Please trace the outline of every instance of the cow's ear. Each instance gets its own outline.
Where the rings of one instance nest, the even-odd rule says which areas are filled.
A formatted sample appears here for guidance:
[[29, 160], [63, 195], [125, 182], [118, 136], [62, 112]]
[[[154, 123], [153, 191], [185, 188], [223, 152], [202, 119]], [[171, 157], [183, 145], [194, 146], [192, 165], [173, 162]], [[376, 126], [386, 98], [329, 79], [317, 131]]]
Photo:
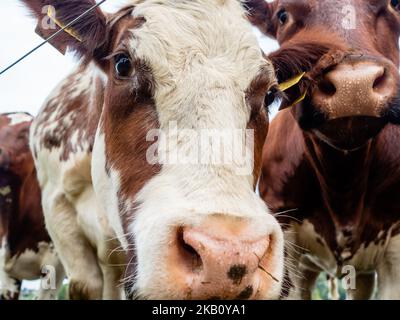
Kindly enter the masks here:
[[248, 12], [248, 17], [251, 23], [260, 29], [261, 32], [271, 37], [276, 38], [276, 27], [273, 21], [273, 16], [276, 4], [276, 2], [268, 3], [264, 0], [248, 0], [244, 2]]
[[[61, 52], [65, 52], [66, 48], [73, 49], [78, 55], [89, 59], [96, 58], [100, 59], [103, 54], [107, 44], [107, 30], [106, 17], [103, 13], [100, 8], [96, 8], [86, 14], [80, 19], [49, 42]], [[86, 12], [96, 4], [95, 0], [21, 0], [30, 10], [37, 20], [37, 26], [36, 30], [42, 37], [47, 38]]]

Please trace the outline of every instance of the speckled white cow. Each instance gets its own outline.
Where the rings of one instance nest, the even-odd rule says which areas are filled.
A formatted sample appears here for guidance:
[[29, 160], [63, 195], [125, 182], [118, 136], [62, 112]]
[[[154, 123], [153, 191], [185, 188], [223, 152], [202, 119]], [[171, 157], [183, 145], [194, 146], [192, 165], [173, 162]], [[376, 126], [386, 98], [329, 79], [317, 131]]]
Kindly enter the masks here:
[[[60, 48], [68, 46], [84, 58], [80, 66], [54, 90], [37, 117], [31, 131], [33, 151], [43, 194], [43, 204], [48, 229], [70, 277], [70, 298], [107, 299], [123, 298], [121, 278], [129, 289], [129, 294], [138, 298], [204, 299], [209, 298], [270, 299], [279, 297], [283, 270], [283, 244], [280, 226], [254, 191], [259, 174], [262, 146], [268, 127], [265, 97], [273, 94], [276, 84], [272, 66], [263, 56], [240, 1], [234, 0], [134, 1], [114, 14], [106, 15], [99, 9], [94, 10], [53, 43]], [[205, 129], [250, 130], [254, 133], [254, 149], [247, 149], [252, 168], [247, 174], [239, 174], [239, 165], [235, 163], [223, 164], [203, 163], [199, 164], [153, 163], [146, 156], [154, 141], [149, 141], [148, 133], [157, 128], [165, 132], [167, 141], [172, 141], [177, 134], [167, 130], [172, 122], [180, 128], [198, 131]], [[58, 20], [65, 24], [87, 10], [95, 1], [45, 1], [55, 7]], [[166, 154], [195, 154], [194, 143], [182, 140], [177, 143], [158, 144], [158, 152]], [[42, 22], [42, 1], [24, 1]], [[216, 147], [211, 140], [207, 145], [211, 150]]]

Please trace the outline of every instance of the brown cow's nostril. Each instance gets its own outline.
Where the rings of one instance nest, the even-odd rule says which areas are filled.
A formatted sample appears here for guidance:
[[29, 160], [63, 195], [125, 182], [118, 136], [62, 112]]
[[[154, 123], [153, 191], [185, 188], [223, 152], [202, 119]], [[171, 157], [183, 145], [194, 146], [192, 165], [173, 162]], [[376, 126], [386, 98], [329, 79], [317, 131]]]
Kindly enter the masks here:
[[373, 88], [374, 90], [378, 90], [383, 86], [385, 85], [386, 73], [386, 71], [384, 71], [382, 75], [378, 76], [375, 80], [373, 84]]
[[177, 234], [177, 241], [179, 250], [182, 260], [184, 264], [188, 269], [189, 271], [197, 273], [201, 271], [203, 266], [203, 263], [201, 258], [198, 252], [189, 244], [184, 240], [184, 232], [183, 228], [179, 228]]
[[336, 92], [336, 88], [333, 83], [326, 79], [323, 80], [319, 82], [318, 87], [321, 93], [322, 93], [329, 96], [333, 96]]

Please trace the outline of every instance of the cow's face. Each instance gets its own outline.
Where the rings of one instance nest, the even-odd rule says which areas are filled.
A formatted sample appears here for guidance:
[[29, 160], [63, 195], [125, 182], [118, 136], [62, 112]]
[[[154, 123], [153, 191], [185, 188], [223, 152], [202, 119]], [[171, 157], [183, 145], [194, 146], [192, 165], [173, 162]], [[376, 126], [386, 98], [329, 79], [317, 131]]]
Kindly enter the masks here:
[[32, 158], [29, 146], [29, 129], [33, 118], [29, 115], [24, 113], [12, 113], [8, 114], [0, 114], [0, 171], [7, 172], [17, 176], [23, 177], [25, 173], [32, 169]]
[[[263, 57], [240, 2], [235, 0], [161, 1], [137, 1], [135, 6], [128, 7], [106, 18], [98, 9], [88, 17], [93, 33], [76, 24], [75, 31], [92, 46], [88, 48], [72, 39], [63, 40], [88, 58], [94, 60], [103, 75], [94, 90], [104, 95], [104, 103], [93, 150], [92, 173], [94, 188], [112, 226], [128, 255], [127, 283], [132, 285], [132, 291], [140, 298], [204, 299], [209, 298], [278, 298], [280, 290], [283, 267], [283, 253], [282, 232], [275, 219], [254, 191], [260, 170], [261, 152], [268, 126], [266, 105], [273, 95], [276, 84], [272, 65]], [[64, 23], [85, 10], [92, 1], [80, 1], [78, 7], [55, 3], [57, 15]], [[247, 165], [238, 163], [244, 153]], [[227, 140], [219, 146], [223, 134], [227, 134]]]
[[398, 89], [399, 83], [398, 66], [399, 62], [400, 6], [398, 1], [382, 0], [345, 0], [325, 1], [303, 0], [278, 0], [268, 4], [260, 0], [254, 0], [249, 2], [255, 11], [253, 21], [266, 33], [276, 38], [281, 43], [281, 49], [270, 56], [275, 63], [280, 77], [285, 78], [292, 72], [309, 71], [312, 83], [309, 87], [309, 95], [293, 109], [293, 113], [303, 129], [311, 130], [327, 142], [341, 148], [350, 149], [361, 145], [376, 134], [388, 122], [399, 123], [399, 115]]

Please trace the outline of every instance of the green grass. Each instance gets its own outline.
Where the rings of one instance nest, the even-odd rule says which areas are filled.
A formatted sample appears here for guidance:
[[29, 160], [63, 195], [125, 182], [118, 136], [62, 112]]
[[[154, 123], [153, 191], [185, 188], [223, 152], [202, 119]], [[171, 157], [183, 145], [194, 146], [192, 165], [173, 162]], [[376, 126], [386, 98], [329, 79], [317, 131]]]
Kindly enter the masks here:
[[[37, 291], [35, 290], [25, 290], [21, 292], [20, 296], [20, 300], [33, 300], [37, 299]], [[68, 284], [64, 284], [59, 292], [57, 300], [68, 300]]]
[[[321, 273], [318, 279], [314, 290], [312, 294], [312, 299], [315, 300], [330, 300], [331, 298], [331, 294], [329, 291], [329, 287], [326, 274], [325, 273]], [[337, 280], [339, 299], [340, 300], [345, 300], [346, 298], [346, 293], [342, 285], [342, 281], [338, 280]]]

